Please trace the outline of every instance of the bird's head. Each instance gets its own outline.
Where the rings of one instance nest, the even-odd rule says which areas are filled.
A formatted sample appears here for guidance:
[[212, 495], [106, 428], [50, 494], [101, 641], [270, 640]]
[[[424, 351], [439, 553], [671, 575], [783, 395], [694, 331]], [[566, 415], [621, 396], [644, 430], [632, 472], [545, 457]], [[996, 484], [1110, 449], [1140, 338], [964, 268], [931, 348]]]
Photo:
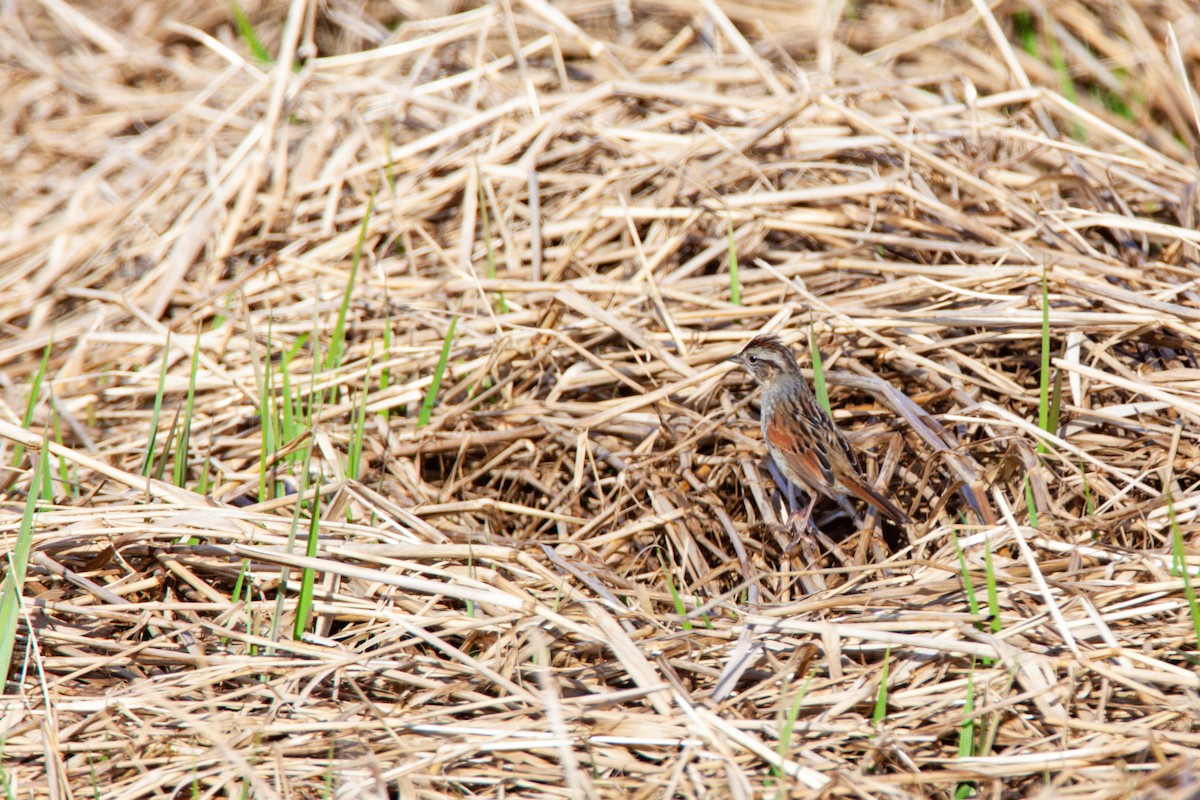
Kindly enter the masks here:
[[739, 364], [760, 384], [765, 385], [780, 374], [800, 374], [800, 368], [792, 351], [776, 337], [771, 335], [762, 335], [755, 337], [740, 353], [728, 359]]

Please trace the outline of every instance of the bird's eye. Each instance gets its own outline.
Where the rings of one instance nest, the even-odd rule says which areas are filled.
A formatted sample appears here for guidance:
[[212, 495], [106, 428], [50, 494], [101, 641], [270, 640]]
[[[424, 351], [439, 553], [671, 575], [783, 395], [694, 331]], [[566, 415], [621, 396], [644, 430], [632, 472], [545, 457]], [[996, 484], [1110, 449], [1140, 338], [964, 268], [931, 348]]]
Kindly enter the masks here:
[[747, 355], [747, 361], [751, 364], [757, 364], [758, 360], [757, 356], [753, 355]]

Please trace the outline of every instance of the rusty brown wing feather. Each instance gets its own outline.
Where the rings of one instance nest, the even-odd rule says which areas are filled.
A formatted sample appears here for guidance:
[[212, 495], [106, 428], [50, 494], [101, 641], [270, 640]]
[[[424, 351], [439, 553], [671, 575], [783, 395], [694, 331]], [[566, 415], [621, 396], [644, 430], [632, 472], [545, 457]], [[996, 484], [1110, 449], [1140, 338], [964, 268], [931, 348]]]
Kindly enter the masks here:
[[775, 415], [765, 433], [773, 455], [782, 458], [788, 468], [811, 488], [829, 497], [847, 492], [872, 506], [898, 524], [908, 524], [911, 520], [903, 511], [869, 485], [862, 475], [853, 451], [842, 432], [810, 393], [802, 393], [797, 397], [789, 396], [783, 410]]
[[821, 442], [821, 448], [827, 455], [836, 479], [834, 485], [868, 503], [898, 524], [908, 524], [911, 520], [902, 510], [872, 487], [863, 476], [854, 453], [846, 437], [824, 410], [817, 403], [815, 396], [808, 396], [804, 405], [811, 407], [806, 418], [818, 429], [814, 437]]
[[764, 428], [765, 437], [773, 455], [785, 462], [779, 466], [788, 468], [809, 487], [828, 497], [835, 496], [837, 477], [837, 464], [830, 458], [831, 452], [827, 435], [822, 430], [823, 413], [814, 398], [810, 401], [802, 391], [798, 394], [789, 394], [779, 399], [781, 408], [775, 409]]
[[825, 496], [832, 496], [836, 478], [829, 460], [815, 447], [810, 439], [785, 422], [781, 424], [774, 424], [765, 430], [768, 448], [775, 460], [779, 462], [789, 480], [799, 479], [802, 485], [797, 488], [816, 491]]

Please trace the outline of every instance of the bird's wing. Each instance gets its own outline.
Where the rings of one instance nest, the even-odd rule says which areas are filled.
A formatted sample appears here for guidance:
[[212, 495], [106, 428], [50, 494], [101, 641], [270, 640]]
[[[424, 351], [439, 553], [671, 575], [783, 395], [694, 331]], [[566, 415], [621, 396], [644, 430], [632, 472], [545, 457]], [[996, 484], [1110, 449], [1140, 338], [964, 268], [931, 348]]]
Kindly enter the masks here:
[[770, 453], [786, 472], [791, 472], [807, 486], [829, 496], [835, 485], [836, 477], [833, 466], [825, 451], [824, 443], [807, 435], [797, 426], [785, 420], [782, 424], [775, 424], [764, 428]]

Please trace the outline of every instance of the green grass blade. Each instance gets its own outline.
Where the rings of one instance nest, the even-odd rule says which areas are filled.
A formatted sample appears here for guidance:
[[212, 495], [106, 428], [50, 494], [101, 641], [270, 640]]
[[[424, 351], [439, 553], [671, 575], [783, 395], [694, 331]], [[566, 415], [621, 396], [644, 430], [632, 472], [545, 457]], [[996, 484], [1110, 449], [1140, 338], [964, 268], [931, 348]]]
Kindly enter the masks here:
[[[297, 355], [311, 338], [307, 332], [298, 337], [291, 347], [281, 351], [280, 377], [281, 383], [280, 405], [282, 442], [292, 442], [305, 434], [311, 427], [311, 417], [309, 413], [312, 398], [311, 393], [306, 397], [302, 391], [303, 386], [294, 386], [291, 382], [292, 367]], [[292, 454], [287, 458], [294, 464], [301, 464], [301, 454], [297, 452]]]
[[888, 685], [890, 662], [890, 645], [885, 652], [885, 656], [880, 683], [872, 715], [872, 724], [877, 727], [881, 725], [886, 718], [887, 711]]
[[[1085, 463], [1080, 460], [1079, 465], [1080, 474], [1084, 493], [1085, 507], [1085, 515], [1089, 517], [1095, 514], [1095, 505], [1090, 488], [1090, 483], [1088, 480], [1088, 475]], [[1097, 530], [1095, 535], [1099, 535]]]
[[186, 488], [187, 470], [190, 447], [190, 432], [193, 425], [195, 405], [195, 390], [199, 363], [198, 358], [200, 342], [200, 336], [197, 330], [191, 361], [188, 390], [185, 405], [183, 421], [176, 448], [173, 476], [175, 485], [181, 488]]
[[344, 292], [331, 340], [331, 344], [325, 359], [325, 369], [329, 370], [339, 366], [344, 350], [346, 322], [363, 250], [367, 236], [369, 223], [373, 212], [374, 193], [369, 198], [367, 208], [360, 226], [359, 234], [352, 254], [350, 274]]
[[[289, 527], [286, 545], [286, 553], [293, 554], [296, 540], [303, 512], [307, 506], [302, 500], [309, 490], [311, 470], [309, 469], [314, 443], [313, 437], [309, 437], [301, 461], [301, 484], [299, 494], [293, 506], [292, 520]], [[270, 627], [270, 639], [278, 642], [280, 626], [288, 593], [288, 585], [291, 569], [286, 565], [282, 565], [276, 589], [275, 608]]]
[[[958, 758], [969, 758], [975, 755], [977, 734], [977, 721], [973, 716], [975, 699], [974, 678], [974, 662], [968, 672], [963, 711], [964, 720], [959, 730]], [[965, 800], [975, 796], [978, 788], [973, 782], [962, 781], [957, 785], [954, 794], [955, 800]]]
[[732, 217], [727, 216], [728, 265], [730, 288], [730, 302], [735, 305], [741, 305], [742, 301], [738, 259]]
[[265, 353], [263, 358], [262, 383], [260, 390], [260, 425], [261, 426], [258, 499], [261, 503], [273, 498], [272, 487], [268, 478], [273, 455], [278, 448], [278, 435], [275, 417], [274, 373], [272, 352], [274, 347], [273, 330], [273, 318], [269, 318]]
[[963, 711], [965, 719], [960, 728], [958, 754], [960, 758], [966, 758], [974, 755], [975, 747], [975, 721], [973, 715], [975, 695], [974, 686], [974, 663], [972, 663], [972, 669], [968, 672]]
[[258, 36], [252, 24], [237, 0], [231, 0], [231, 8], [234, 19], [234, 25], [239, 35], [246, 43], [254, 59], [261, 64], [270, 64], [272, 60], [270, 54]]
[[395, 169], [392, 157], [392, 140], [390, 125], [388, 119], [384, 117], [382, 124], [384, 137], [385, 169], [385, 176], [387, 184], [393, 196], [395, 196]]
[[[1057, 410], [1052, 417], [1050, 402], [1052, 380], [1051, 373], [1050, 308], [1048, 292], [1048, 269], [1044, 264], [1042, 273], [1041, 290], [1041, 307], [1042, 311], [1039, 386], [1038, 423], [1041, 430], [1052, 433], [1057, 424]], [[1024, 482], [1024, 491], [1030, 523], [1033, 528], [1038, 528], [1038, 513], [1031, 483], [1027, 476]], [[1042, 455], [1048, 452], [1048, 448], [1044, 440], [1038, 439], [1037, 452]], [[1061, 380], [1054, 382], [1061, 392]]]
[[281, 442], [293, 442], [298, 433], [300, 415], [297, 414], [298, 409], [294, 402], [293, 389], [290, 379], [291, 369], [291, 350], [282, 350], [281, 355], [279, 374], [281, 383], [281, 388], [278, 403], [280, 420]]
[[[65, 492], [69, 493], [73, 497], [79, 497], [78, 485], [71, 479], [71, 464], [64, 458], [57, 458], [59, 478]], [[51, 389], [52, 426], [56, 443], [61, 446], [65, 446], [62, 433], [61, 419], [54, 405], [53, 396], [53, 390]]]
[[[309, 567], [305, 567], [302, 573], [301, 587], [297, 600], [297, 606], [293, 636], [294, 640], [301, 640], [304, 633], [308, 630], [313, 601], [315, 578], [315, 571]], [[320, 493], [315, 492], [313, 498], [310, 520], [309, 531], [305, 554], [310, 557], [317, 557], [319, 539]]]
[[[1039, 427], [1044, 431], [1050, 432], [1049, 394], [1051, 382], [1050, 371], [1051, 352], [1050, 347], [1050, 337], [1048, 287], [1048, 279], [1047, 270], [1044, 265], [1042, 274], [1041, 297], [1042, 310], [1041, 333], [1041, 353], [1039, 399]], [[1039, 441], [1038, 448], [1039, 453], [1046, 453], [1045, 442]]]
[[371, 365], [374, 349], [368, 359], [365, 381], [360, 393], [360, 401], [355, 408], [351, 423], [351, 434], [347, 452], [346, 477], [351, 480], [356, 480], [360, 477], [364, 435], [367, 399], [371, 380]]
[[148, 477], [152, 474], [154, 467], [154, 457], [157, 439], [157, 434], [165, 387], [170, 349], [170, 332], [168, 332], [166, 342], [163, 351], [159, 379], [153, 409], [152, 417], [146, 451], [141, 472], [143, 476]]
[[1026, 477], [1023, 485], [1028, 514], [1031, 527], [1038, 528], [1038, 515], [1036, 503], [1033, 492], [1031, 483], [1028, 477]]
[[1192, 568], [1188, 564], [1186, 560], [1182, 533], [1177, 520], [1172, 494], [1168, 488], [1166, 495], [1167, 504], [1172, 537], [1173, 566], [1183, 580], [1185, 597], [1187, 601], [1196, 639], [1196, 649], [1200, 652], [1200, 607], [1193, 582]]
[[[1055, 368], [1050, 399], [1048, 418], [1046, 431], [1053, 434], [1057, 434], [1059, 426], [1061, 411], [1063, 376], [1063, 371]], [[1065, 346], [1064, 353], [1060, 353], [1060, 357], [1065, 354]]]
[[167, 462], [172, 455], [171, 448], [176, 439], [182, 409], [177, 408], [172, 419], [172, 423], [163, 442], [162, 452], [156, 462], [153, 476], [155, 480], [162, 480]]
[[999, 633], [1001, 629], [1001, 622], [997, 583], [991, 546], [990, 542], [984, 542], [984, 549], [988, 606], [990, 617], [990, 626], [993, 633]]
[[809, 329], [809, 343], [814, 375], [814, 392], [820, 404], [828, 413], [832, 414], [823, 367], [823, 363], [811, 323]]
[[694, 626], [687, 617], [687, 611], [686, 606], [671, 577], [669, 570], [664, 565], [663, 570], [663, 575], [674, 604], [676, 612], [681, 619], [682, 627], [686, 630], [692, 630]]
[[[787, 716], [780, 731], [777, 747], [777, 755], [781, 761], [786, 760], [791, 737], [805, 697], [813, 677], [811, 670], [808, 676], [790, 705]], [[771, 771], [778, 778], [783, 778], [782, 774], [776, 766], [772, 764]]]
[[457, 315], [452, 318], [443, 342], [442, 349], [430, 384], [428, 388], [418, 415], [416, 426], [418, 429], [428, 425], [448, 360], [458, 320]]
[[[1056, 39], [1047, 33], [1045, 39], [1049, 56], [1049, 63], [1058, 79], [1062, 95], [1073, 105], [1078, 105], [1078, 95], [1072, 75]], [[1070, 124], [1072, 138], [1078, 141], [1087, 141], [1088, 137], [1087, 129], [1075, 119]]]
[[[53, 344], [52, 340], [45, 347], [40, 365], [31, 383], [29, 396], [25, 412], [22, 418], [22, 427], [27, 430], [31, 427], [33, 418], [41, 393], [41, 389], [48, 367], [48, 362]], [[19, 443], [14, 445], [12, 458], [9, 464], [14, 468], [18, 467], [25, 454], [26, 448]]]
[[[386, 365], [392, 349], [392, 322], [389, 312], [385, 317], [385, 322], [383, 332], [384, 361]], [[379, 376], [379, 386], [380, 392], [385, 392], [391, 384], [391, 380], [390, 369], [385, 365], [381, 370]], [[389, 417], [389, 409], [385, 407], [379, 413], [380, 417], [386, 422]]]
[[1030, 12], [1022, 10], [1013, 13], [1013, 26], [1022, 47], [1028, 54], [1041, 61], [1042, 56], [1039, 50], [1036, 30]]
[[49, 474], [49, 460], [48, 437], [44, 436], [35, 471], [31, 481], [15, 544], [9, 555], [2, 592], [0, 592], [0, 687], [8, 676], [15, 648], [22, 592], [32, 545], [34, 523], [38, 505], [38, 488], [43, 485]]
[[951, 534], [954, 543], [960, 568], [964, 588], [964, 592], [970, 613], [974, 615], [980, 613], [980, 608], [974, 586], [960, 541], [957, 535]]
[[[496, 279], [496, 262], [490, 229], [490, 220], [488, 211], [487, 197], [482, 180], [479, 184], [479, 205], [481, 216], [482, 235], [486, 246], [486, 277], [490, 279]], [[509, 309], [503, 292], [497, 292], [496, 309], [498, 313], [504, 314], [508, 313]]]
[[205, 455], [204, 460], [200, 468], [200, 472], [199, 477], [195, 491], [201, 495], [207, 495], [210, 490], [210, 476], [209, 472], [212, 460], [212, 441], [210, 436], [209, 448]]

